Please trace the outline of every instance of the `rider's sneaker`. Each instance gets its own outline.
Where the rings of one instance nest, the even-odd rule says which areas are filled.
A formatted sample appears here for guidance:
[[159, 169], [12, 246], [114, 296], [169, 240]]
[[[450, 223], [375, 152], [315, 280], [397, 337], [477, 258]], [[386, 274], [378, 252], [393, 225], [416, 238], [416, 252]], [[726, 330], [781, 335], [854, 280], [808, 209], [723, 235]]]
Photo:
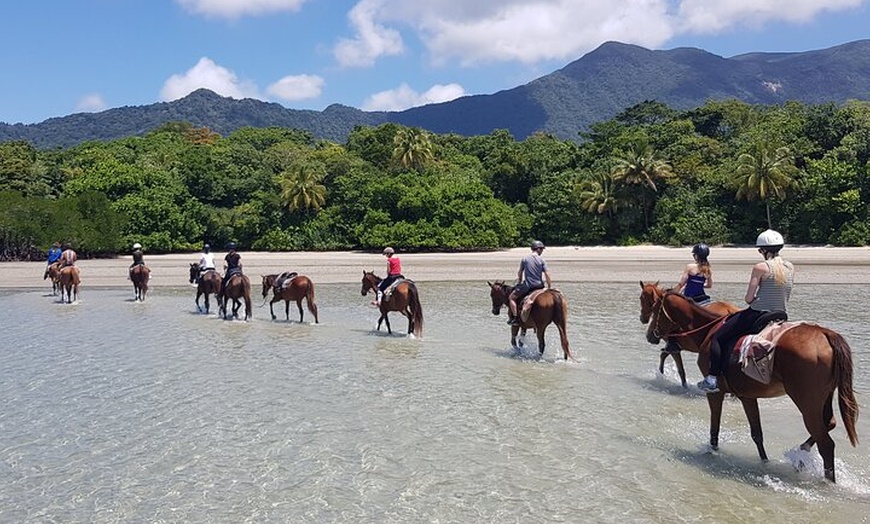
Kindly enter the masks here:
[[718, 393], [719, 389], [716, 383], [711, 381], [707, 377], [705, 379], [697, 383], [697, 387], [704, 393], [709, 394]]

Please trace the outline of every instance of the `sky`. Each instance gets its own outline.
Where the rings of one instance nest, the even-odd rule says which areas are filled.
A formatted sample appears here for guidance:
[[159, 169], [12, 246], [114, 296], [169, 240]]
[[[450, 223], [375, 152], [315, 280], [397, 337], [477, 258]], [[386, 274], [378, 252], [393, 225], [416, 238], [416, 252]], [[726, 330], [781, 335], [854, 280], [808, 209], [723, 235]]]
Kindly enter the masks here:
[[203, 86], [232, 99], [253, 98], [295, 109], [321, 110], [334, 103], [370, 110], [396, 110], [478, 94], [489, 94], [519, 86], [564, 67], [609, 40], [635, 44], [651, 49], [696, 47], [726, 58], [748, 52], [796, 52], [826, 48], [870, 37], [870, 0], [8, 0], [3, 4], [0, 37], [0, 122], [29, 124], [72, 114], [176, 100]]

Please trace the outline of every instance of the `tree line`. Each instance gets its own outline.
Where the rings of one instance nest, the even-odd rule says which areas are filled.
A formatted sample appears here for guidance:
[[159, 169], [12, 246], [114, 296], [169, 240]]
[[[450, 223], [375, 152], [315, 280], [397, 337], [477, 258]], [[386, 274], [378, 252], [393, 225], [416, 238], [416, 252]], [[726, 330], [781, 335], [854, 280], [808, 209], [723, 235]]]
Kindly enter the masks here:
[[267, 251], [377, 249], [389, 244], [402, 250], [487, 250], [518, 246], [535, 237], [553, 245], [747, 243], [768, 226], [780, 230], [791, 244], [867, 245], [870, 240], [870, 218], [867, 211], [870, 150], [870, 102], [853, 101], [843, 104], [758, 106], [732, 100], [711, 102], [691, 111], [678, 111], [656, 101], [646, 101], [592, 126], [574, 142], [539, 133], [517, 142], [505, 129], [472, 138], [391, 124], [355, 127], [344, 144], [314, 139], [309, 132], [284, 128], [244, 128], [225, 136], [183, 122], [167, 124], [142, 137], [90, 142], [66, 149], [40, 150], [23, 141], [0, 142], [0, 259], [33, 259], [56, 241], [68, 241], [85, 256], [112, 256], [138, 241], [151, 253], [199, 250], [204, 241], [218, 247], [235, 240], [241, 248]]

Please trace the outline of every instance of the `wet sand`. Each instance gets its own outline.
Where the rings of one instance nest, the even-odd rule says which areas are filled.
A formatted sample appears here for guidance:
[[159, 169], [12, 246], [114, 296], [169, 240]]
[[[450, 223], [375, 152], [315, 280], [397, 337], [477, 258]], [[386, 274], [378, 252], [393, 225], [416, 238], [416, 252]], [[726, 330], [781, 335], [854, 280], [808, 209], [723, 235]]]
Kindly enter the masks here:
[[[548, 247], [544, 252], [555, 286], [559, 281], [582, 282], [612, 282], [659, 281], [668, 286], [675, 284], [685, 265], [692, 261], [689, 247], [677, 248], [654, 246], [614, 247], [569, 247]], [[241, 252], [243, 268], [257, 286], [261, 275], [294, 270], [308, 276], [317, 283], [359, 283], [363, 269], [384, 275], [386, 259], [378, 253], [354, 252]], [[520, 259], [530, 251], [526, 247], [492, 252], [400, 254], [404, 275], [417, 281], [472, 281], [513, 280], [516, 276]], [[800, 283], [849, 284], [870, 284], [870, 248], [800, 247], [786, 246], [781, 254], [796, 265], [796, 281]], [[736, 283], [747, 281], [751, 265], [761, 259], [754, 247], [713, 247], [710, 256], [715, 282]], [[198, 253], [150, 255], [146, 251], [145, 262], [152, 271], [151, 287], [170, 287], [189, 286], [188, 278], [189, 264], [198, 260]], [[79, 260], [83, 287], [121, 287], [130, 285], [125, 276], [131, 260], [129, 255], [113, 259]], [[45, 265], [39, 262], [0, 262], [0, 289], [19, 289], [40, 288], [46, 285], [42, 278]], [[216, 253], [216, 260], [222, 260], [224, 252]]]

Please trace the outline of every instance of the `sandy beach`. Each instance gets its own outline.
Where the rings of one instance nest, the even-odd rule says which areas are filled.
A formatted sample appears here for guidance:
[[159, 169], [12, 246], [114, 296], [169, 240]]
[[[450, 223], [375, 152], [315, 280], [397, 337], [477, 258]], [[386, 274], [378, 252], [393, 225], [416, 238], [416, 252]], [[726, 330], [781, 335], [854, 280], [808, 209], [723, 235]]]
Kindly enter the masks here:
[[[614, 247], [568, 247], [547, 247], [545, 253], [555, 285], [560, 281], [581, 282], [633, 282], [641, 280], [659, 280], [668, 285], [675, 283], [685, 264], [691, 262], [690, 247], [676, 248], [656, 246]], [[292, 270], [307, 275], [317, 283], [359, 283], [362, 270], [373, 270], [379, 274], [384, 274], [385, 260], [379, 253], [354, 252], [289, 252], [285, 253], [241, 252], [244, 271], [258, 284], [260, 275]], [[405, 275], [417, 281], [463, 281], [512, 280], [516, 275], [520, 259], [529, 251], [526, 247], [492, 252], [400, 254]], [[796, 265], [796, 281], [803, 283], [870, 284], [870, 248], [804, 247], [786, 246], [781, 254]], [[713, 247], [710, 258], [716, 283], [738, 283], [747, 281], [751, 264], [761, 259], [753, 247]], [[146, 253], [145, 260], [152, 272], [151, 287], [188, 287], [188, 266], [198, 260], [198, 253], [151, 255]], [[126, 272], [131, 260], [128, 255], [113, 259], [79, 260], [83, 287], [127, 287]], [[0, 289], [43, 288], [44, 263], [36, 262], [0, 262]], [[216, 260], [222, 259], [223, 252], [216, 254]]]

